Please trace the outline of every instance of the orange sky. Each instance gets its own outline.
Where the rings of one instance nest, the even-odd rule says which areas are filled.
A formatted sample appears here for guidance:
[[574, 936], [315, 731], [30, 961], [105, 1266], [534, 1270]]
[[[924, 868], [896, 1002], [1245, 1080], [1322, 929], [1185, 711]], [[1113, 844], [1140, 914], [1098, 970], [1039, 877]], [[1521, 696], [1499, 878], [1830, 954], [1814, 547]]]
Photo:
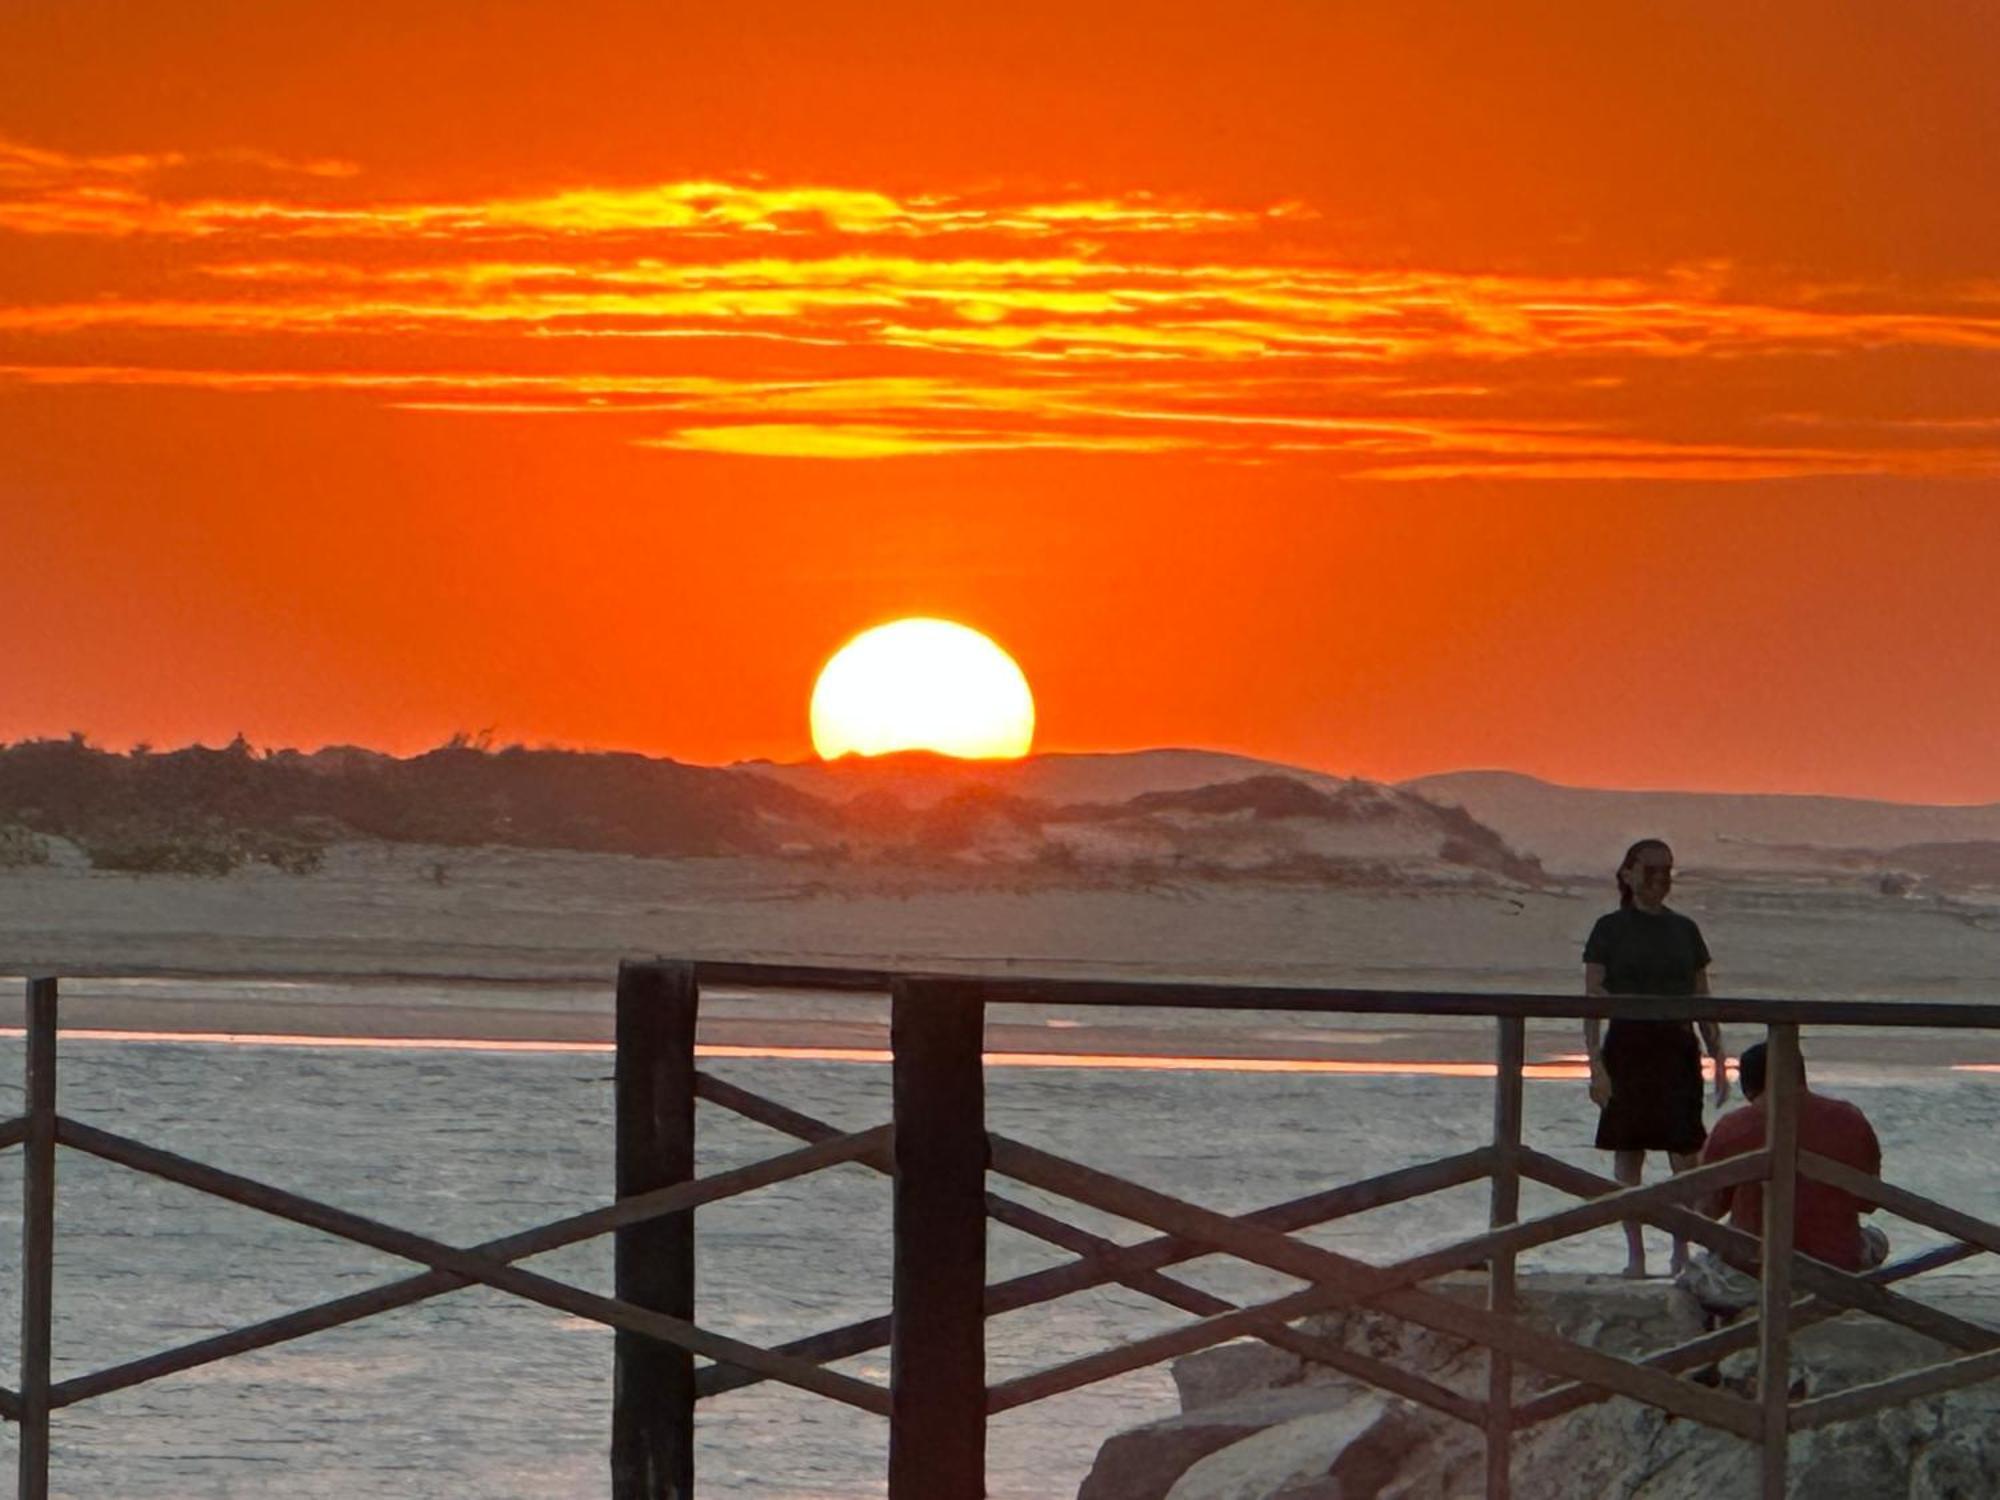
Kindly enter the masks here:
[[2000, 26], [1987, 6], [1250, 4], [754, 4], [66, 3], [0, 11], [0, 542], [14, 627], [0, 666], [0, 737], [83, 729], [104, 742], [424, 745], [490, 725], [500, 740], [628, 747], [702, 761], [805, 755], [813, 671], [850, 634], [900, 613], [939, 613], [993, 633], [1028, 671], [1049, 750], [1202, 743], [1378, 777], [1499, 764], [1562, 780], [2000, 801], [2000, 114]]

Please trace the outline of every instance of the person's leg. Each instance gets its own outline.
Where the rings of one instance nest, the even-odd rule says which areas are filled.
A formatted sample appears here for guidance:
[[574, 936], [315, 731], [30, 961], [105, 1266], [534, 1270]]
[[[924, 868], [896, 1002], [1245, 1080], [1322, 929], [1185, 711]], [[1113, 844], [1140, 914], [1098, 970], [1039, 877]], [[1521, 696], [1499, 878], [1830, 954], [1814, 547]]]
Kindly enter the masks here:
[[[1684, 1236], [1674, 1235], [1669, 1274], [1678, 1274], [1688, 1264], [1688, 1243]], [[1699, 1165], [1699, 1152], [1670, 1152], [1669, 1157], [1672, 1172], [1677, 1175]]]
[[[1630, 1279], [1644, 1278], [1647, 1274], [1642, 1224], [1636, 1220], [1625, 1220], [1624, 1225], [1629, 1260], [1620, 1275]], [[1642, 1179], [1645, 1153], [1641, 1150], [1618, 1150], [1614, 1156], [1614, 1177], [1624, 1186], [1638, 1186]]]

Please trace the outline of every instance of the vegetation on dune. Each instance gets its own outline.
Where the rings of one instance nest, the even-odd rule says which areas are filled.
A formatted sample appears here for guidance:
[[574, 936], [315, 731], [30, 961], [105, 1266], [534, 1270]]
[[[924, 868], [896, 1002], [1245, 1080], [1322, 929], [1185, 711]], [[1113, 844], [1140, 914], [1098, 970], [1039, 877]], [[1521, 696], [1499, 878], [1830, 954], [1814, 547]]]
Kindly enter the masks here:
[[[1347, 886], [1445, 878], [1541, 884], [1544, 872], [1464, 811], [1370, 782], [1312, 782], [1276, 773], [1102, 804], [1055, 805], [985, 782], [953, 785], [937, 800], [910, 805], [897, 792], [928, 768], [898, 765], [894, 782], [862, 767], [864, 791], [844, 802], [826, 800], [749, 769], [701, 768], [635, 754], [499, 748], [461, 734], [433, 751], [405, 759], [347, 746], [312, 752], [257, 750], [240, 736], [225, 747], [111, 753], [77, 736], [0, 747], [0, 867], [48, 862], [50, 838], [69, 840], [97, 870], [216, 877], [259, 864], [300, 876], [319, 870], [331, 843], [359, 839], [451, 846], [505, 846], [663, 857], [777, 855], [929, 870], [1015, 870], [1047, 880], [1258, 879]], [[428, 878], [447, 884], [446, 862], [433, 861]], [[928, 770], [948, 779], [964, 774], [954, 763]]]
[[126, 821], [101, 823], [77, 831], [72, 838], [94, 868], [130, 873], [223, 876], [246, 864], [259, 861], [289, 874], [311, 874], [323, 866], [329, 830], [306, 828], [278, 829], [234, 828], [212, 819], [141, 817]]
[[47, 840], [29, 829], [13, 823], [0, 824], [0, 868], [22, 868], [46, 865], [50, 862], [51, 853]]
[[403, 759], [343, 747], [315, 753], [258, 751], [240, 736], [226, 747], [113, 753], [76, 736], [0, 747], [0, 822], [18, 827], [23, 852], [52, 836], [72, 841], [97, 868], [138, 872], [219, 875], [257, 861], [294, 874], [319, 869], [326, 845], [346, 837], [467, 846], [499, 844], [650, 855], [712, 855], [775, 849], [783, 823], [819, 808], [815, 799], [766, 780], [637, 756], [510, 748], [489, 751], [461, 736], [433, 752]]

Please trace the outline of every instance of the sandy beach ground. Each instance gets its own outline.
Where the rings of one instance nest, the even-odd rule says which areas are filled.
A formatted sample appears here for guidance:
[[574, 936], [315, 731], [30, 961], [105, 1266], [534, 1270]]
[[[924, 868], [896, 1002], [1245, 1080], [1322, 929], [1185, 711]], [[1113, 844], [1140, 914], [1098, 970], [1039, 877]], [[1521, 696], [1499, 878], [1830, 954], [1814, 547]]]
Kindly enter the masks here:
[[[1001, 873], [352, 844], [309, 877], [256, 868], [221, 879], [111, 875], [71, 862], [0, 874], [0, 974], [62, 976], [64, 1108], [82, 1119], [458, 1244], [599, 1206], [611, 1175], [613, 982], [620, 958], [657, 956], [1368, 987], [1575, 993], [1583, 938], [1608, 901], [1605, 886], [1304, 885], [1251, 880], [1048, 884]], [[77, 1494], [263, 1495], [281, 1464], [286, 1494], [413, 1497], [583, 1493], [601, 1482], [610, 1338], [599, 1327], [495, 1294], [468, 1292], [367, 1325], [108, 1398], [119, 1405], [64, 1418], [62, 1470]], [[986, 1106], [994, 1130], [1231, 1214], [1488, 1140], [1491, 1116], [1491, 1022], [1393, 1016], [1022, 1007], [991, 1011]], [[63, 1375], [284, 1312], [403, 1269], [264, 1215], [166, 1190], [73, 1152], [63, 1159]], [[1897, 899], [1869, 881], [1689, 872], [1675, 898], [1708, 932], [1722, 994], [1976, 1001], [2000, 998], [2000, 919], [1969, 896]], [[701, 1212], [703, 1325], [765, 1346], [878, 1313], [889, 1305], [888, 1187], [856, 1166], [712, 1205]], [[2000, 1061], [2000, 1034], [1820, 1028], [1806, 1037], [1815, 1079], [1862, 1104], [1881, 1129], [1897, 1183], [1991, 1218], [1996, 1075], [1952, 1070]], [[886, 1001], [864, 995], [705, 992], [700, 1036], [713, 1074], [850, 1129], [889, 1117], [889, 1070], [817, 1059], [885, 1056]], [[706, 1407], [698, 1463], [705, 1492], [795, 1500], [879, 1496], [886, 1431], [803, 1394], [761, 1386]], [[1106, 1435], [1174, 1410], [1169, 1377], [1158, 1366], [995, 1420], [988, 1478], [1006, 1500], [1071, 1494]], [[1184, 1316], [1134, 1292], [1104, 1289], [992, 1321], [987, 1348], [998, 1380], [1173, 1326]], [[1377, 1263], [1479, 1231], [1489, 1211], [1483, 1183], [1329, 1225], [1325, 1242]], [[1592, 1113], [1580, 1081], [1529, 1085], [1527, 1140], [1588, 1164]], [[703, 1173], [764, 1158], [769, 1133], [718, 1108], [702, 1118]], [[1188, 1274], [1238, 1303], [1276, 1295], [1283, 1278], [1215, 1257]], [[607, 1293], [615, 1283], [601, 1238], [542, 1262], [548, 1273]], [[20, 983], [0, 980], [0, 1093], [20, 1079]], [[1609, 1269], [1624, 1252], [1613, 1227], [1545, 1252], [1559, 1269]], [[1533, 1023], [1529, 1059], [1573, 1079], [1576, 1025]], [[302, 1046], [113, 1045], [86, 1033], [300, 1038]], [[1004, 1230], [988, 1246], [996, 1277], [1041, 1268], [1056, 1253]], [[1016, 1184], [1007, 1193], [1117, 1239], [1133, 1227]], [[1898, 1245], [1919, 1251], [1936, 1237], [1899, 1225]], [[1555, 1208], [1557, 1195], [1530, 1188], [1526, 1212]], [[880, 1381], [887, 1364], [868, 1355], [852, 1371]]]
[[[1005, 973], [1567, 993], [1578, 985], [1580, 945], [1606, 894], [1581, 881], [1543, 889], [1327, 886], [1247, 880], [1053, 883], [998, 871], [933, 871], [747, 859], [660, 860], [539, 851], [358, 844], [334, 848], [322, 872], [294, 877], [261, 866], [219, 879], [102, 873], [73, 860], [0, 874], [0, 974], [62, 974], [65, 1024], [76, 1028], [554, 1042], [608, 1042], [613, 977], [620, 958], [652, 956], [770, 960]], [[1727, 995], [1986, 1001], [2000, 999], [2000, 909], [1954, 899], [1893, 897], [1867, 881], [1688, 872], [1674, 903], [1701, 921], [1717, 956], [1715, 990]], [[1035, 1009], [995, 1010], [989, 1042], [995, 1050], [1367, 1061], [1475, 1060], [1491, 1055], [1486, 1023], [1425, 1019]], [[724, 1045], [824, 1048], [884, 1046], [884, 1005], [862, 997], [722, 992], [705, 997], [702, 1041]], [[2000, 1036], [1827, 1030], [1811, 1040], [1815, 1057], [1871, 1064], [2000, 1063]], [[1570, 1026], [1531, 1027], [1531, 1061], [1557, 1062], [1579, 1045]], [[0, 990], [0, 1024], [18, 1024], [20, 987]]]

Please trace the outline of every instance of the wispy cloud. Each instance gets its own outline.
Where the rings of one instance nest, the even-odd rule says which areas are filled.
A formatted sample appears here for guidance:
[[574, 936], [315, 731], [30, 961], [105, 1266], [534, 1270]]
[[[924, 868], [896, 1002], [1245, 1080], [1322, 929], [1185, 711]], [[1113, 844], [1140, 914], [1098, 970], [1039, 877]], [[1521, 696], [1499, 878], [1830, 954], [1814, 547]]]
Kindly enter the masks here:
[[1365, 478], [1637, 476], [1716, 480], [1826, 473], [2000, 474], [2000, 414], [1944, 400], [1886, 405], [1876, 375], [1884, 361], [1977, 369], [1989, 391], [2000, 348], [2000, 298], [1994, 287], [1825, 286], [1713, 262], [1656, 275], [1547, 277], [1344, 264], [1328, 229], [1303, 204], [1213, 205], [1148, 194], [895, 194], [867, 188], [692, 180], [633, 187], [580, 187], [474, 202], [385, 193], [351, 165], [243, 152], [76, 155], [0, 141], [0, 252], [67, 239], [92, 248], [101, 283], [22, 274], [0, 282], [0, 381], [19, 386], [176, 385], [222, 392], [357, 391], [411, 412], [614, 417], [618, 438], [662, 449], [753, 457], [880, 459], [973, 452], [1196, 453], [1227, 461], [1323, 463]]
[[674, 181], [635, 187], [589, 187], [481, 201], [204, 194], [176, 189], [172, 174], [198, 162], [263, 168], [275, 173], [332, 180], [357, 178], [360, 169], [339, 161], [296, 161], [256, 151], [85, 156], [45, 150], [0, 139], [0, 230], [38, 234], [321, 240], [440, 238], [466, 242], [541, 236], [600, 238], [633, 234], [906, 237], [994, 234], [1031, 238], [1088, 234], [1202, 234], [1254, 231], [1266, 223], [1310, 218], [1304, 206], [1288, 202], [1260, 210], [1207, 206], [1148, 193], [1027, 199], [935, 194], [908, 197], [871, 189], [713, 180]]
[[639, 439], [642, 446], [753, 456], [828, 459], [865, 459], [982, 452], [1050, 451], [1154, 453], [1197, 448], [1199, 443], [1171, 438], [1076, 432], [929, 430], [867, 422], [841, 423], [749, 423], [683, 427], [667, 438]]

